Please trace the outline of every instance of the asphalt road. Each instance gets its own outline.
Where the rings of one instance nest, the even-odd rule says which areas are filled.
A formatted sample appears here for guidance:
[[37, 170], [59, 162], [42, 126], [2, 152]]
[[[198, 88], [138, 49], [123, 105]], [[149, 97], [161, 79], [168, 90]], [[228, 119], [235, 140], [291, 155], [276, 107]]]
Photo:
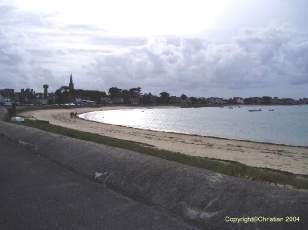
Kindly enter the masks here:
[[155, 230], [166, 229], [170, 230], [175, 229], [197, 229], [184, 222], [171, 216], [160, 209], [148, 206], [117, 193], [91, 180], [75, 174], [69, 170], [58, 165], [41, 156], [35, 154], [21, 146], [7, 140], [0, 136], [0, 230], [31, 229], [49, 229], [54, 230], [63, 229], [67, 230], [92, 229], [122, 230], [155, 229]]

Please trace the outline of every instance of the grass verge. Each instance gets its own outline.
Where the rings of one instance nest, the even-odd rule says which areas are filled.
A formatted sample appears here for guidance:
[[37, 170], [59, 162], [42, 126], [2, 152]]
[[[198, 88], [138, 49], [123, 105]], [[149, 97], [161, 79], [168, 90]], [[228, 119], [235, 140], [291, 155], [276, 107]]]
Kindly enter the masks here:
[[299, 189], [308, 189], [308, 176], [294, 174], [287, 172], [271, 169], [248, 166], [238, 162], [223, 160], [218, 160], [205, 157], [191, 156], [176, 152], [153, 148], [153, 146], [142, 143], [113, 138], [96, 134], [63, 127], [50, 124], [46, 121], [32, 120], [26, 119], [22, 124], [26, 126], [32, 127], [57, 134], [59, 134], [74, 138], [98, 143], [120, 148], [126, 149], [172, 161], [173, 161], [200, 168], [206, 169], [227, 175], [247, 178], [254, 180], [292, 186]]

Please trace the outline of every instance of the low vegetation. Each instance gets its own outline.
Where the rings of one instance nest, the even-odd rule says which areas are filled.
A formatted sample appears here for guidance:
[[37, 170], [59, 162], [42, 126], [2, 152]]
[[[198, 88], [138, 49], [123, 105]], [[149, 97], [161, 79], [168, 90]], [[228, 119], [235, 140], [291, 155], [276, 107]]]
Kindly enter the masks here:
[[213, 171], [227, 175], [248, 178], [252, 180], [263, 181], [272, 183], [292, 186], [299, 189], [308, 189], [308, 176], [302, 175], [298, 175], [282, 171], [265, 168], [259, 168], [245, 165], [238, 162], [223, 160], [219, 160], [203, 157], [191, 156], [175, 152], [154, 148], [153, 146], [142, 143], [118, 139], [82, 131], [67, 128], [50, 124], [46, 121], [43, 121], [26, 119], [22, 124], [28, 126], [40, 129], [46, 131], [67, 136], [70, 137], [83, 140], [90, 141], [111, 146], [130, 150], [168, 160], [177, 162], [188, 165]]

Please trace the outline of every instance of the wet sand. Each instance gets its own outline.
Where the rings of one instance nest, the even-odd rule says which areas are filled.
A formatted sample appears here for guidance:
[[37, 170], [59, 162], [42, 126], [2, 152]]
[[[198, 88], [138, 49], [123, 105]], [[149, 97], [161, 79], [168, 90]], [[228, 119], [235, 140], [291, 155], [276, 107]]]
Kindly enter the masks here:
[[164, 132], [138, 129], [89, 121], [78, 118], [70, 118], [70, 112], [84, 113], [92, 111], [118, 109], [131, 108], [133, 107], [104, 107], [100, 108], [88, 108], [66, 109], [40, 110], [23, 112], [20, 115], [27, 117], [33, 117], [42, 120], [46, 120], [53, 124], [65, 127], [98, 134], [106, 136], [149, 144], [157, 148], [183, 153], [188, 155], [214, 158], [219, 159], [235, 161], [251, 166], [269, 168], [300, 174], [308, 175], [308, 148], [291, 146], [262, 143], [247, 141], [232, 140], [220, 138]]

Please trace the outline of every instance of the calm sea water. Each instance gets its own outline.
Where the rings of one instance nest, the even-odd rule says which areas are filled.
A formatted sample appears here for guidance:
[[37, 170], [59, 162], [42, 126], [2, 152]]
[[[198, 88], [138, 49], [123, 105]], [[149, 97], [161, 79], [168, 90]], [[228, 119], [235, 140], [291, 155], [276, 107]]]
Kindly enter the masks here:
[[[308, 146], [308, 106], [252, 106], [232, 107], [233, 109], [226, 107], [220, 108], [216, 107], [196, 108], [146, 108], [117, 110], [92, 112], [79, 115], [85, 119], [111, 124], [120, 125], [137, 128], [164, 131], [211, 136], [235, 139], [249, 140], [282, 144]], [[263, 110], [258, 112], [249, 112], [250, 109], [259, 109]]]

